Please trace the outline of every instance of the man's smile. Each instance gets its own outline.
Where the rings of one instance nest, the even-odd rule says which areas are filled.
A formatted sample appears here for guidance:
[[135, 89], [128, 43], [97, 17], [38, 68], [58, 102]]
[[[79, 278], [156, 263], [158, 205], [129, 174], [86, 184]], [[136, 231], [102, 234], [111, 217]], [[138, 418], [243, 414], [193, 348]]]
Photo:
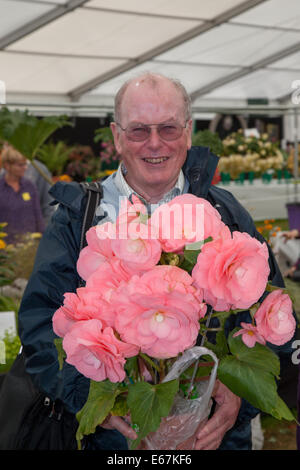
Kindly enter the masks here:
[[143, 161], [152, 165], [155, 165], [160, 164], [168, 160], [170, 158], [168, 157], [157, 157], [153, 158], [144, 158], [142, 159]]

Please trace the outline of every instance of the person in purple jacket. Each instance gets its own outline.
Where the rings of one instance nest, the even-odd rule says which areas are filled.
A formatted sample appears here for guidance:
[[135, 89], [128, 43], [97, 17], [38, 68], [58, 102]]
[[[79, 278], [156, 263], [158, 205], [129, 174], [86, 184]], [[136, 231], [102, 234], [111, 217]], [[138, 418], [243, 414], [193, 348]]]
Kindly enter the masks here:
[[43, 219], [38, 195], [37, 191], [33, 183], [23, 177], [27, 166], [26, 158], [11, 146], [4, 146], [1, 156], [2, 165], [5, 169], [5, 173], [0, 179], [0, 222], [6, 222], [5, 232], [8, 234], [5, 239], [6, 243], [15, 243], [18, 239], [19, 235], [30, 232], [44, 232], [45, 226]]

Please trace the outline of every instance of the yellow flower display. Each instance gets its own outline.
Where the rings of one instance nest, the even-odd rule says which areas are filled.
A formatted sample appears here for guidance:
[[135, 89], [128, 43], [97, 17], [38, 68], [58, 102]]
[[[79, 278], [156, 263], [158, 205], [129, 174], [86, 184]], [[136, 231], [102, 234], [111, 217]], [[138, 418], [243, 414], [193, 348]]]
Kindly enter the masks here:
[[262, 134], [260, 138], [253, 136], [245, 137], [242, 130], [237, 131], [226, 137], [223, 141], [223, 154], [220, 158], [218, 168], [220, 172], [229, 173], [232, 179], [236, 179], [242, 172], [252, 172], [261, 174], [270, 169], [281, 170], [284, 165], [284, 159], [277, 143], [270, 142], [266, 133]]

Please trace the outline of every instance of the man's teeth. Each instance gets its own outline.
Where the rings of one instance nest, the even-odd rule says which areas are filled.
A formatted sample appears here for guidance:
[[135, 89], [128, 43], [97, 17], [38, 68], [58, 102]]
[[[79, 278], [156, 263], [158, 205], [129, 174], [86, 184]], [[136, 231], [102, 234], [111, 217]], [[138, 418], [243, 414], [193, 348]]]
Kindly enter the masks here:
[[160, 158], [145, 158], [144, 161], [151, 163], [160, 163], [165, 161], [169, 158], [167, 157], [164, 157]]

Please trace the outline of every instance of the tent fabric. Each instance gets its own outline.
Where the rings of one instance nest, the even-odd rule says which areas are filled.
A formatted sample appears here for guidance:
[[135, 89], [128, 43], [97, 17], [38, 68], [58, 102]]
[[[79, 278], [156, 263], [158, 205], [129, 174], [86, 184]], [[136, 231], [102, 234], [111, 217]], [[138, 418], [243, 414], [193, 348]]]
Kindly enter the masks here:
[[210, 0], [152, 0], [148, 3], [137, 0], [33, 0], [0, 0], [0, 81], [5, 84], [7, 104], [26, 102], [51, 104], [55, 111], [55, 104], [78, 106], [79, 114], [84, 112], [84, 107], [112, 108], [114, 96], [121, 83], [142, 71], [153, 71], [180, 79], [191, 95], [194, 108], [221, 100], [245, 105], [249, 99], [265, 98], [270, 100], [273, 104], [292, 93], [292, 83], [299, 78], [300, 60], [300, 0]]

